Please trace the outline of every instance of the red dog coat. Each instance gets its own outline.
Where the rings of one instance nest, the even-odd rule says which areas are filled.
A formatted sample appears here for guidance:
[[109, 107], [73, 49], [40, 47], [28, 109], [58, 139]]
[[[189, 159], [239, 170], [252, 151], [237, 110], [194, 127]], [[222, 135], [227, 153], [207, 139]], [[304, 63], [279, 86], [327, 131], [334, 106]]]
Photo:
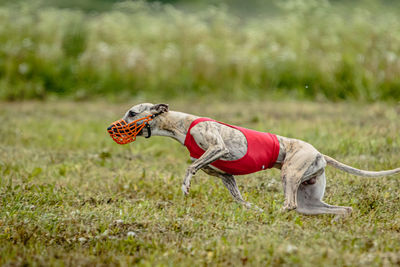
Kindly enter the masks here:
[[206, 121], [213, 121], [238, 130], [244, 134], [247, 140], [247, 153], [242, 158], [231, 161], [218, 160], [211, 163], [211, 165], [227, 173], [234, 175], [243, 175], [263, 170], [267, 168], [272, 168], [274, 165], [278, 157], [280, 148], [278, 139], [275, 134], [261, 132], [236, 126], [230, 125], [207, 118], [198, 118], [192, 122], [187, 133], [184, 144], [190, 152], [190, 156], [197, 159], [203, 155], [205, 151], [199, 147], [190, 132], [193, 127], [199, 123]]

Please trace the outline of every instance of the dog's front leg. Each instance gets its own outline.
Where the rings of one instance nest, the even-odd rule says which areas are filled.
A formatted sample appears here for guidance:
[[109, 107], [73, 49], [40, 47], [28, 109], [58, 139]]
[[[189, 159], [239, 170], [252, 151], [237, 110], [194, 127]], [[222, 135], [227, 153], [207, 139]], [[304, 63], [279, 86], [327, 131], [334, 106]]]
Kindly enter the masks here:
[[247, 208], [253, 209], [260, 212], [263, 212], [263, 210], [255, 205], [244, 200], [236, 183], [235, 177], [232, 175], [219, 170], [214, 169], [209, 166], [206, 166], [202, 168], [202, 170], [209, 175], [214, 176], [220, 178], [225, 186], [229, 191], [234, 200], [238, 203], [241, 204]]
[[251, 203], [244, 200], [241, 195], [235, 179], [233, 175], [225, 174], [227, 175], [222, 175], [220, 176], [225, 186], [229, 191], [232, 197], [239, 203], [243, 205], [247, 208], [257, 210], [255, 211], [263, 212], [263, 210], [257, 206]]
[[183, 193], [186, 195], [189, 193], [190, 186], [190, 182], [193, 175], [200, 169], [217, 160], [228, 153], [229, 153], [229, 151], [225, 146], [223, 142], [221, 144], [210, 146], [201, 157], [193, 162], [188, 168], [185, 177], [183, 181], [182, 188]]

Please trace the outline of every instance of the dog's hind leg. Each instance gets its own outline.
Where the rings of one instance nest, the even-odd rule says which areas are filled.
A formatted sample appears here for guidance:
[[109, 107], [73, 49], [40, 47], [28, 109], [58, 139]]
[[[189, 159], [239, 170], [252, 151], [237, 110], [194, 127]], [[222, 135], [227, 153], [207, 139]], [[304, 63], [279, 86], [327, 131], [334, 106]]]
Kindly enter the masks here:
[[303, 182], [298, 189], [297, 198], [298, 207], [297, 207], [296, 211], [300, 213], [309, 215], [324, 214], [331, 214], [346, 215], [351, 213], [352, 209], [351, 207], [339, 206], [330, 205], [322, 201], [323, 196], [325, 191], [326, 180], [324, 171], [322, 173], [310, 178], [309, 180]]
[[286, 156], [281, 169], [281, 175], [285, 197], [284, 210], [292, 210], [297, 208], [297, 192], [301, 183], [307, 180], [322, 168], [323, 169], [326, 164], [322, 156], [310, 145], [304, 142], [297, 140], [291, 140], [286, 146]]
[[321, 154], [311, 145], [300, 140], [292, 139], [284, 139], [286, 151], [286, 155], [281, 170], [282, 170], [281, 174], [285, 198], [283, 210], [290, 210], [297, 209], [298, 205], [298, 190], [301, 184], [323, 173], [326, 165], [326, 162], [322, 154]]
[[241, 204], [247, 208], [256, 210], [262, 212], [263, 212], [263, 210], [255, 205], [244, 200], [242, 196], [236, 183], [236, 181], [233, 175], [218, 171], [207, 166], [202, 168], [203, 171], [212, 176], [214, 176], [220, 178], [225, 186], [229, 191], [234, 200], [240, 204]]

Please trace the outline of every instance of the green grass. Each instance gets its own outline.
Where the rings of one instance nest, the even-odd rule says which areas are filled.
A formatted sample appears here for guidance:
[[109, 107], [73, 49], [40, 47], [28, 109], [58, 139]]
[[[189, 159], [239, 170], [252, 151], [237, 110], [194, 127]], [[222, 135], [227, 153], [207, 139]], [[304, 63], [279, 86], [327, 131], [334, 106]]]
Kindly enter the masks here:
[[396, 5], [385, 5], [377, 1], [368, 1], [348, 6], [334, 2], [309, 0], [291, 0], [277, 5], [280, 11], [273, 15], [267, 11], [253, 16], [237, 16], [225, 8], [208, 7], [188, 12], [169, 5], [153, 4], [138, 1], [119, 3], [107, 11], [100, 13], [85, 13], [78, 10], [62, 9], [25, 2], [15, 5], [0, 6], [0, 100], [41, 99], [54, 96], [85, 99], [101, 96], [112, 98], [162, 96], [202, 96], [210, 93], [225, 96], [228, 90], [231, 99], [267, 99], [275, 95], [311, 99], [328, 99], [333, 100], [350, 99], [395, 101], [400, 99], [400, 83], [398, 77], [400, 70], [400, 8]]
[[[354, 214], [332, 223], [333, 215], [305, 216], [292, 212], [281, 212], [283, 197], [278, 170], [271, 170], [237, 178], [243, 197], [264, 209], [264, 214], [247, 210], [233, 202], [228, 192], [219, 180], [200, 172], [193, 178], [190, 196], [183, 197], [180, 187], [188, 162], [188, 152], [175, 141], [164, 138], [139, 139], [133, 144], [122, 146], [115, 144], [105, 131], [109, 123], [119, 118], [133, 103], [112, 104], [104, 102], [49, 102], [0, 103], [0, 265], [21, 266], [61, 265], [79, 266], [107, 265], [122, 266], [137, 264], [144, 266], [234, 265], [265, 266], [269, 265], [326, 266], [387, 266], [400, 264], [400, 219], [399, 176], [374, 179], [355, 177], [327, 167], [327, 188], [325, 199], [328, 203], [353, 206]], [[310, 142], [320, 151], [356, 167], [373, 170], [390, 169], [400, 166], [399, 105], [384, 104], [324, 103], [282, 101], [239, 101], [228, 103], [213, 101], [175, 101], [169, 103], [171, 109], [207, 116], [226, 122], [297, 138]]]

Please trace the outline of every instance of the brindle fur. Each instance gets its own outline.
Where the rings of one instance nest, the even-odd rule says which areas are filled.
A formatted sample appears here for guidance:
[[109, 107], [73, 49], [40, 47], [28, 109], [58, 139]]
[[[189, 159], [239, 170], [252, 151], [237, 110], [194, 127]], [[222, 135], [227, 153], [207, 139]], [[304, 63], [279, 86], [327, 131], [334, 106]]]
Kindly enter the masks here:
[[[371, 177], [376, 177], [400, 173], [400, 168], [392, 170], [376, 172], [360, 170], [346, 165], [318, 152], [312, 145], [300, 140], [278, 136], [280, 147], [278, 159], [274, 167], [281, 169], [281, 175], [285, 197], [284, 210], [295, 210], [300, 213], [307, 214], [321, 214], [325, 213], [338, 214], [348, 214], [352, 212], [352, 207], [346, 207], [329, 205], [322, 201], [326, 185], [325, 168], [327, 164], [355, 175]], [[193, 159], [192, 163], [187, 169], [182, 186], [182, 190], [185, 195], [189, 193], [191, 178], [198, 170], [202, 170], [208, 174], [220, 178], [231, 194], [234, 200], [246, 207], [262, 210], [243, 199], [237, 186], [234, 176], [210, 165], [215, 160], [235, 160], [244, 156], [247, 151], [247, 141], [245, 137], [239, 130], [211, 121], [205, 121], [194, 126], [190, 132], [196, 142], [205, 152], [199, 159]], [[149, 123], [152, 135], [172, 137], [183, 145], [190, 125], [198, 116], [168, 110], [168, 104], [156, 104], [145, 103], [134, 106], [125, 114], [124, 118], [128, 123], [151, 114], [160, 114]], [[145, 127], [139, 136], [147, 136], [147, 129]]]

